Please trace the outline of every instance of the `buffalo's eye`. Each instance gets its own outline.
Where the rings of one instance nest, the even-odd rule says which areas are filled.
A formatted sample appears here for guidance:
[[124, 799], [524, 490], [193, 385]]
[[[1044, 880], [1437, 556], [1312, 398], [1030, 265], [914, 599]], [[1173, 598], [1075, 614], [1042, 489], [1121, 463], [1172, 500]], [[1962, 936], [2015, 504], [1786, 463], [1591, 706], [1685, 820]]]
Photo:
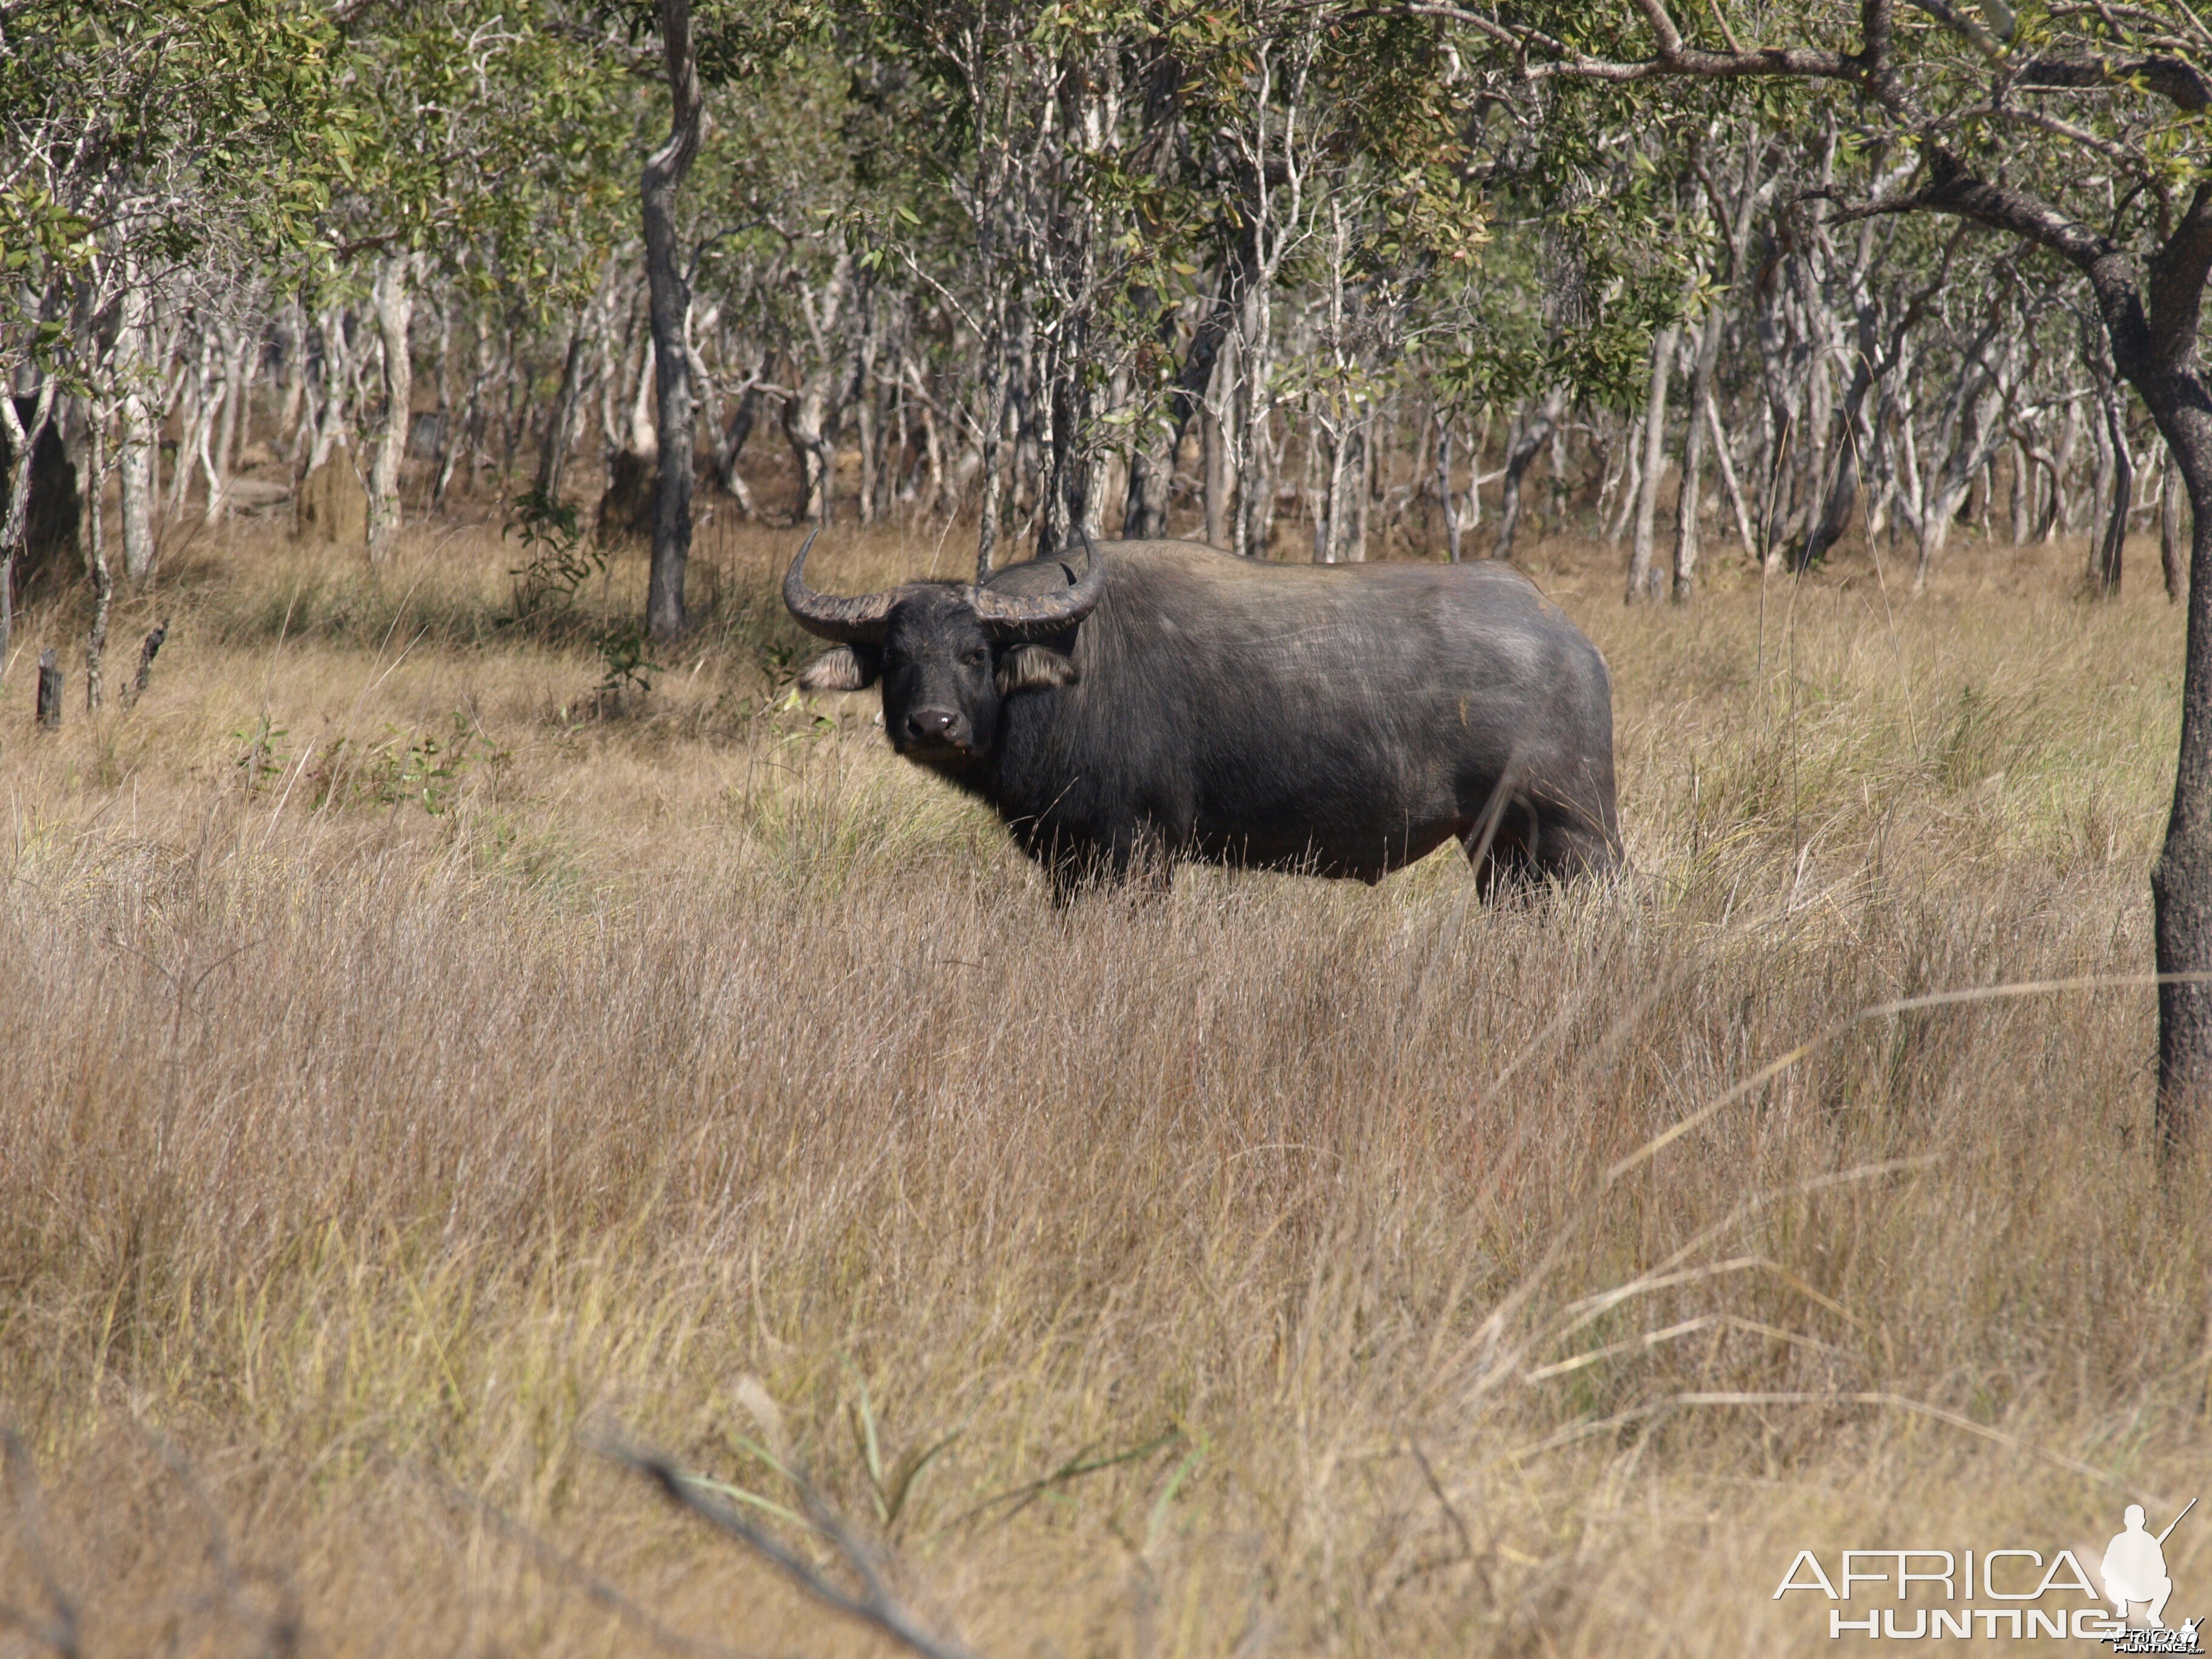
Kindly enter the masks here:
[[984, 665], [988, 662], [990, 654], [987, 647], [974, 647], [963, 653], [962, 660], [965, 665], [972, 667]]

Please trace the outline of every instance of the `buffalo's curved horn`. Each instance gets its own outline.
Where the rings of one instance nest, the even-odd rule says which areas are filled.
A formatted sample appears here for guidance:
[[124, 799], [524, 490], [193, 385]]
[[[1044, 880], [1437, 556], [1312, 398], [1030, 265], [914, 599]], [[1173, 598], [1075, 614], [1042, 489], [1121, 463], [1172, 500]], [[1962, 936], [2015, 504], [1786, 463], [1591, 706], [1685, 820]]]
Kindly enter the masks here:
[[1083, 619], [1097, 604], [1105, 589], [1106, 567], [1087, 529], [1078, 528], [1088, 559], [1084, 576], [1062, 591], [1034, 598], [1006, 596], [986, 588], [973, 589], [971, 601], [976, 614], [994, 637], [1004, 642], [1040, 642], [1064, 632]]
[[804, 565], [818, 532], [818, 526], [807, 538], [787, 571], [783, 586], [783, 599], [787, 609], [802, 627], [818, 636], [844, 643], [877, 643], [885, 632], [888, 616], [899, 597], [896, 589], [850, 599], [827, 595], [812, 589], [804, 580]]

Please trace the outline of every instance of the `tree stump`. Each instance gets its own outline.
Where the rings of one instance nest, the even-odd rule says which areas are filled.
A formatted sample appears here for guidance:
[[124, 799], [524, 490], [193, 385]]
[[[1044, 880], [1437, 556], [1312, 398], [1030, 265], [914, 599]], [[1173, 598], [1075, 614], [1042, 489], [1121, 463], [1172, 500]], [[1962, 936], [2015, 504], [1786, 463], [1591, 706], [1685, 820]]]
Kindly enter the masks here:
[[56, 650], [48, 647], [40, 653], [36, 696], [37, 720], [40, 729], [52, 731], [59, 728], [62, 718], [64, 674], [58, 665]]
[[132, 702], [143, 696], [149, 688], [153, 664], [165, 638], [167, 624], [165, 619], [144, 637], [131, 693]]
[[632, 540], [649, 540], [652, 535], [658, 495], [657, 460], [625, 449], [616, 455], [611, 465], [609, 483], [601, 498], [597, 512], [596, 535], [600, 545], [611, 547]]

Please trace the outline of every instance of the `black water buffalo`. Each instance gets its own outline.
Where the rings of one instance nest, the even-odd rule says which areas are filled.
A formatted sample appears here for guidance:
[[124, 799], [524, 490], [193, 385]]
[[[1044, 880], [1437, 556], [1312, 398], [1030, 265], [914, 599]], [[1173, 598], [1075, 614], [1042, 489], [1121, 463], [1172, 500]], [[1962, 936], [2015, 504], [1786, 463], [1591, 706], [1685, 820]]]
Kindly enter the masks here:
[[805, 690], [860, 690], [880, 679], [885, 731], [896, 751], [989, 803], [1064, 897], [1091, 878], [1125, 880], [1137, 866], [1161, 881], [1179, 857], [1376, 880], [1456, 836], [1487, 889], [1499, 877], [1534, 879], [1610, 869], [1619, 860], [1609, 676], [1600, 652], [1525, 576], [1503, 563], [1293, 566], [1250, 561], [1179, 541], [1089, 542], [1082, 575], [1056, 559], [1002, 568], [982, 586], [923, 580], [858, 599], [820, 594], [804, 578], [811, 535], [787, 572], [783, 598], [802, 626], [839, 644], [802, 672]]

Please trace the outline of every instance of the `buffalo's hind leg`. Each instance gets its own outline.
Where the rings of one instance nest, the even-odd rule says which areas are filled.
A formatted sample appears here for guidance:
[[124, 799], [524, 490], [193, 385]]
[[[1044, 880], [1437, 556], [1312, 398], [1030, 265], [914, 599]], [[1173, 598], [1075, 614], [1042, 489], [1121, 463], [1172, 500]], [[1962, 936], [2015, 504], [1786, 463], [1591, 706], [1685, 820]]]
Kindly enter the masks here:
[[1562, 881], [1607, 876], [1621, 868], [1620, 849], [1613, 839], [1577, 820], [1554, 820], [1546, 824], [1543, 855], [1538, 861], [1545, 876]]
[[1541, 842], [1541, 829], [1528, 798], [1516, 792], [1504, 794], [1504, 783], [1494, 787], [1481, 812], [1460, 838], [1474, 872], [1480, 894], [1486, 900], [1495, 900], [1504, 893], [1521, 891], [1538, 884], [1541, 878], [1534, 857]]
[[1486, 838], [1476, 830], [1462, 839], [1481, 897], [1492, 902], [1505, 895], [1524, 891], [1540, 884], [1541, 878], [1517, 829], [1500, 824]]
[[1481, 894], [1487, 900], [1508, 893], [1540, 890], [1553, 883], [1608, 873], [1619, 865], [1619, 851], [1609, 837], [1585, 824], [1577, 815], [1546, 811], [1527, 796], [1516, 794], [1497, 816], [1494, 826], [1480, 820], [1462, 839]]

